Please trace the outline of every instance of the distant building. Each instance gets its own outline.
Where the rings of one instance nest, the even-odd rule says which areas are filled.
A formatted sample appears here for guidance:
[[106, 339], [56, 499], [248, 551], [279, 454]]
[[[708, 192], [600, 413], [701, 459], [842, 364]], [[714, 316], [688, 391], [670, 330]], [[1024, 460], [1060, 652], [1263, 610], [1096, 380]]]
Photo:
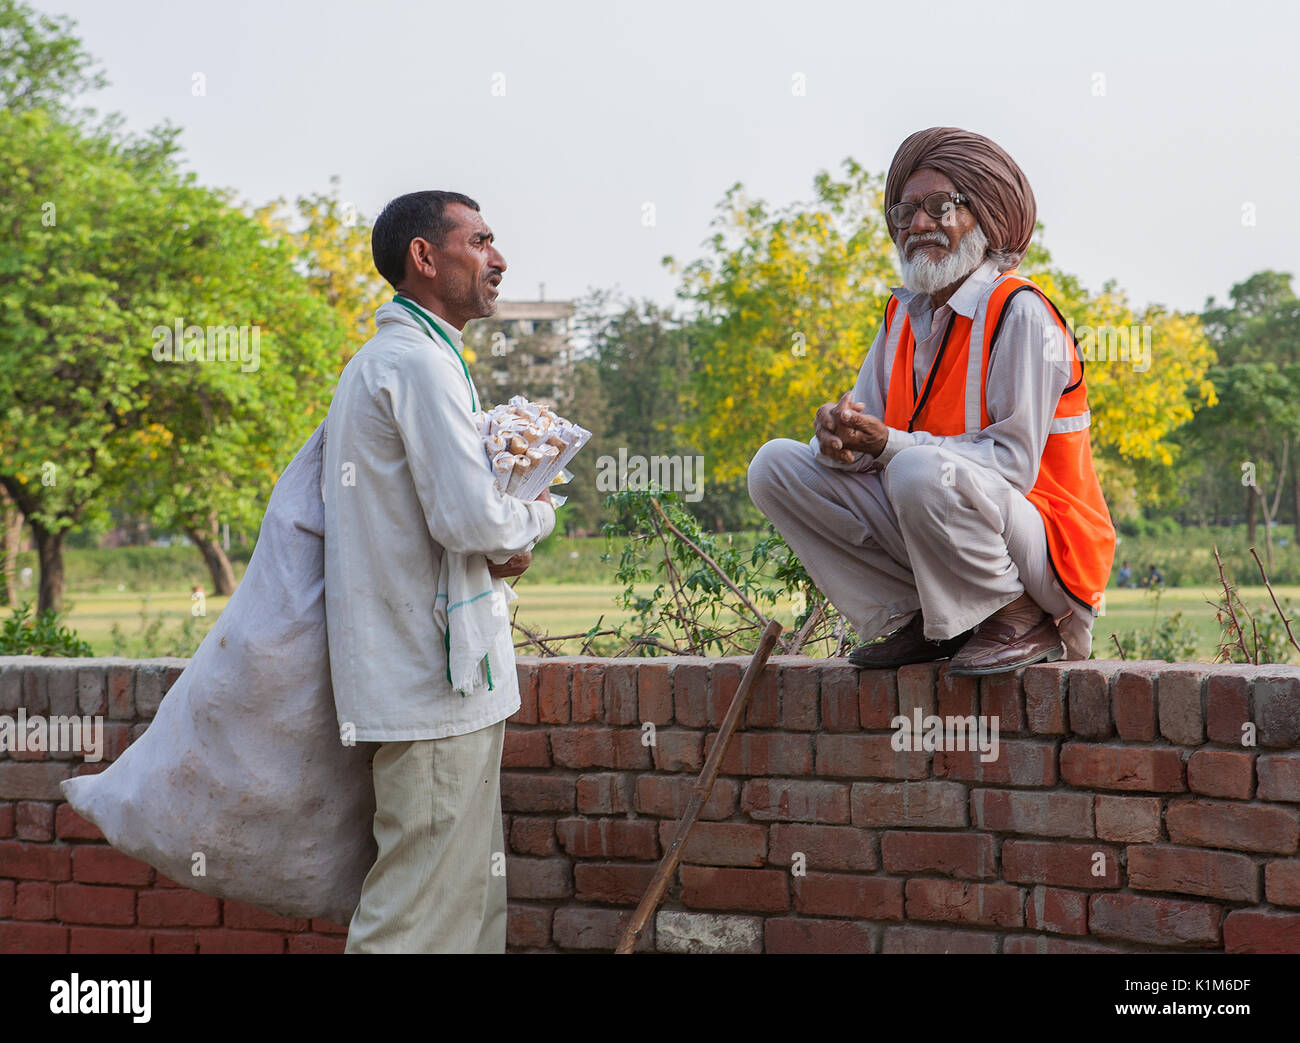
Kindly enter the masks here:
[[573, 391], [572, 322], [575, 309], [572, 301], [538, 299], [533, 301], [498, 301], [495, 316], [474, 324], [472, 342], [478, 361], [477, 372], [490, 374], [492, 393], [483, 397], [500, 402], [517, 393], [562, 410], [571, 403]]

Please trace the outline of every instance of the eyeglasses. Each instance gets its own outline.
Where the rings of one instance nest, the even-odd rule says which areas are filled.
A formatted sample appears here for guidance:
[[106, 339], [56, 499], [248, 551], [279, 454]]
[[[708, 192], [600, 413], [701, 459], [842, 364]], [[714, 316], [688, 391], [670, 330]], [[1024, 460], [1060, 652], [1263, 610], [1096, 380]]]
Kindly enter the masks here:
[[939, 191], [926, 195], [921, 202], [900, 202], [889, 208], [887, 215], [890, 224], [896, 229], [903, 229], [910, 225], [918, 207], [923, 207], [928, 215], [937, 220], [943, 220], [956, 206], [968, 204], [970, 199], [961, 193]]

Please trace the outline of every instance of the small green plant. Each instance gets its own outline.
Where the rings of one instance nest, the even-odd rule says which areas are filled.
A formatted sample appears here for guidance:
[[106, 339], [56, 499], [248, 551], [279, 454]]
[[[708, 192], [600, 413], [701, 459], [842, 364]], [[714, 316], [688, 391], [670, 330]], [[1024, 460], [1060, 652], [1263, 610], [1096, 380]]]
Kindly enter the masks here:
[[93, 652], [89, 644], [77, 636], [76, 632], [62, 623], [62, 613], [49, 609], [33, 616], [30, 602], [22, 602], [0, 627], [0, 655], [28, 655], [70, 657], [91, 657]]
[[1194, 660], [1197, 649], [1197, 638], [1195, 628], [1183, 621], [1183, 613], [1177, 612], [1162, 619], [1159, 615], [1159, 605], [1163, 587], [1149, 588], [1145, 595], [1153, 601], [1153, 619], [1150, 627], [1133, 631], [1125, 635], [1112, 635], [1112, 640], [1119, 646], [1122, 659], [1134, 659], [1163, 660], [1170, 662]]
[[1217, 661], [1254, 664], [1283, 663], [1288, 661], [1293, 651], [1300, 651], [1300, 647], [1291, 628], [1293, 610], [1289, 600], [1280, 604], [1254, 546], [1250, 549], [1275, 608], [1271, 609], [1262, 607], [1252, 614], [1227, 578], [1216, 545], [1215, 556], [1219, 566], [1220, 583], [1224, 592], [1214, 605], [1221, 632]]
[[161, 611], [151, 619], [149, 610], [150, 598], [145, 594], [141, 603], [139, 632], [133, 636], [125, 633], [119, 623], [114, 622], [110, 629], [112, 655], [133, 658], [153, 658], [169, 656], [187, 658], [193, 655], [202, 640], [197, 631], [197, 619], [188, 614], [179, 625], [175, 633], [169, 634], [165, 633], [166, 617]]

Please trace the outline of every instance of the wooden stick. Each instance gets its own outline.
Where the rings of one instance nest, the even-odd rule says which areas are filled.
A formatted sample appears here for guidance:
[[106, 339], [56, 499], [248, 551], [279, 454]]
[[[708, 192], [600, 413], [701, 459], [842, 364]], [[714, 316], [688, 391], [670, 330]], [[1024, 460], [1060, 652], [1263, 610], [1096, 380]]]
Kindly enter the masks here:
[[649, 918], [657, 907], [681, 859], [686, 841], [704, 804], [708, 799], [727, 747], [747, 708], [754, 683], [764, 668], [783, 630], [779, 622], [772, 620], [765, 627], [757, 650], [749, 664], [721, 725], [719, 733], [693, 789], [671, 846], [665, 853], [646, 891], [616, 949], [616, 954], [627, 954], [632, 952]]

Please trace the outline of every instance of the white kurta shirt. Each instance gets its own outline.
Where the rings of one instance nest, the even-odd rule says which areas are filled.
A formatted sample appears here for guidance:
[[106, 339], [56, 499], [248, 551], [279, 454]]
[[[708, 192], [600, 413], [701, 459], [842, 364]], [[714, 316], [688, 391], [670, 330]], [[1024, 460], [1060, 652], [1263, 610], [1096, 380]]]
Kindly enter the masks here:
[[473, 417], [477, 394], [459, 357], [461, 332], [423, 308], [423, 314], [448, 334], [456, 348], [431, 336], [403, 306], [389, 302], [376, 310], [376, 334], [344, 368], [327, 417], [322, 478], [325, 513], [325, 598], [332, 679], [339, 725], [353, 724], [357, 741], [399, 741], [440, 738], [476, 731], [511, 716], [520, 704], [510, 625], [506, 617], [491, 650], [493, 688], [480, 696], [464, 697], [449, 684], [443, 631], [435, 624], [434, 605], [442, 556], [446, 551], [484, 554], [497, 564], [528, 550], [554, 530], [555, 512], [548, 502], [524, 502], [498, 490]]

